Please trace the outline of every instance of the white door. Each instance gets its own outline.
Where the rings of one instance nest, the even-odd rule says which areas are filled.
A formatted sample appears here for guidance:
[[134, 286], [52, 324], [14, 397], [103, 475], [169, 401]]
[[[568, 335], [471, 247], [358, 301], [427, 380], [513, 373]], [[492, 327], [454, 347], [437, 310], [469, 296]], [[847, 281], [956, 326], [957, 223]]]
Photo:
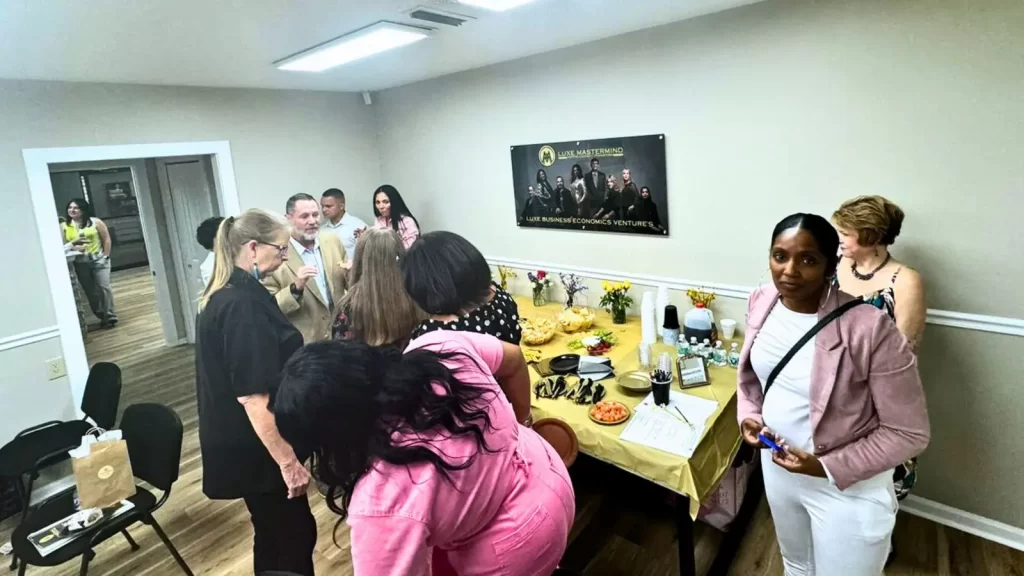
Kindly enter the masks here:
[[195, 343], [195, 319], [198, 313], [198, 303], [204, 287], [199, 267], [208, 253], [195, 239], [196, 229], [203, 220], [219, 214], [211, 178], [212, 172], [208, 157], [189, 157], [185, 158], [161, 158], [156, 160], [164, 205], [172, 238], [172, 246], [189, 342]]

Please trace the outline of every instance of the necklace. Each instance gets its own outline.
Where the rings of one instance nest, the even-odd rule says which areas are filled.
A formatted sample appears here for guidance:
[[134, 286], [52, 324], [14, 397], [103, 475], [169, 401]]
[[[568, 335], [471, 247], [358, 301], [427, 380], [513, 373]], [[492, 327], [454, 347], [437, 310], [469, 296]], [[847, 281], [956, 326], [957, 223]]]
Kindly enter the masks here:
[[852, 261], [851, 266], [851, 270], [855, 278], [859, 280], [866, 281], [871, 280], [877, 272], [883, 268], [891, 260], [891, 253], [886, 255], [886, 257], [881, 264], [880, 264], [873, 270], [870, 273], [862, 274], [857, 271], [856, 261]]

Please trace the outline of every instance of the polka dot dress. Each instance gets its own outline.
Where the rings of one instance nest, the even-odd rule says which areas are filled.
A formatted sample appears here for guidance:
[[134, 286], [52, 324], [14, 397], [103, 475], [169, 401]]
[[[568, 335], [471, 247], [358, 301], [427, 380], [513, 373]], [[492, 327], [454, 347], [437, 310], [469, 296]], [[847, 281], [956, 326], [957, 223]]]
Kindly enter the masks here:
[[510, 295], [495, 284], [495, 294], [490, 302], [456, 320], [448, 321], [427, 320], [416, 329], [413, 336], [416, 337], [432, 331], [445, 330], [472, 332], [487, 334], [494, 336], [501, 340], [518, 345], [520, 344], [522, 330], [519, 324], [518, 308], [514, 300]]

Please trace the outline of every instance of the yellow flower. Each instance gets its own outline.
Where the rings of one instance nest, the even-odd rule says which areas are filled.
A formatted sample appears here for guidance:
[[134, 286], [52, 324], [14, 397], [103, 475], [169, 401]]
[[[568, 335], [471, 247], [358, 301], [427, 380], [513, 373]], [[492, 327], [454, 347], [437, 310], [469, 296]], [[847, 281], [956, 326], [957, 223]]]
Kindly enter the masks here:
[[611, 285], [609, 281], [602, 281], [602, 287], [604, 291], [609, 291], [610, 289], [610, 285]]
[[624, 286], [625, 284], [625, 289], [628, 290], [631, 288], [631, 284], [629, 281], [625, 281]]

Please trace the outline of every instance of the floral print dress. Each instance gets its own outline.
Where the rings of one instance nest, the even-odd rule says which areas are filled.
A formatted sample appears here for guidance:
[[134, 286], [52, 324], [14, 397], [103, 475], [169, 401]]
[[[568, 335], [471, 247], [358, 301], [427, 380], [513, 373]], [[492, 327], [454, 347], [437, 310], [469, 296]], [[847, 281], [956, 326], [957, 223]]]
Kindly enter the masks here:
[[[894, 487], [898, 500], [903, 500], [910, 492], [916, 482], [917, 474], [917, 457], [906, 461], [895, 469], [893, 475]], [[861, 299], [881, 310], [895, 322], [895, 307], [894, 284], [902, 268], [899, 268], [893, 275], [889, 286], [883, 289], [863, 295]], [[834, 277], [833, 281], [838, 289], [838, 278]]]

